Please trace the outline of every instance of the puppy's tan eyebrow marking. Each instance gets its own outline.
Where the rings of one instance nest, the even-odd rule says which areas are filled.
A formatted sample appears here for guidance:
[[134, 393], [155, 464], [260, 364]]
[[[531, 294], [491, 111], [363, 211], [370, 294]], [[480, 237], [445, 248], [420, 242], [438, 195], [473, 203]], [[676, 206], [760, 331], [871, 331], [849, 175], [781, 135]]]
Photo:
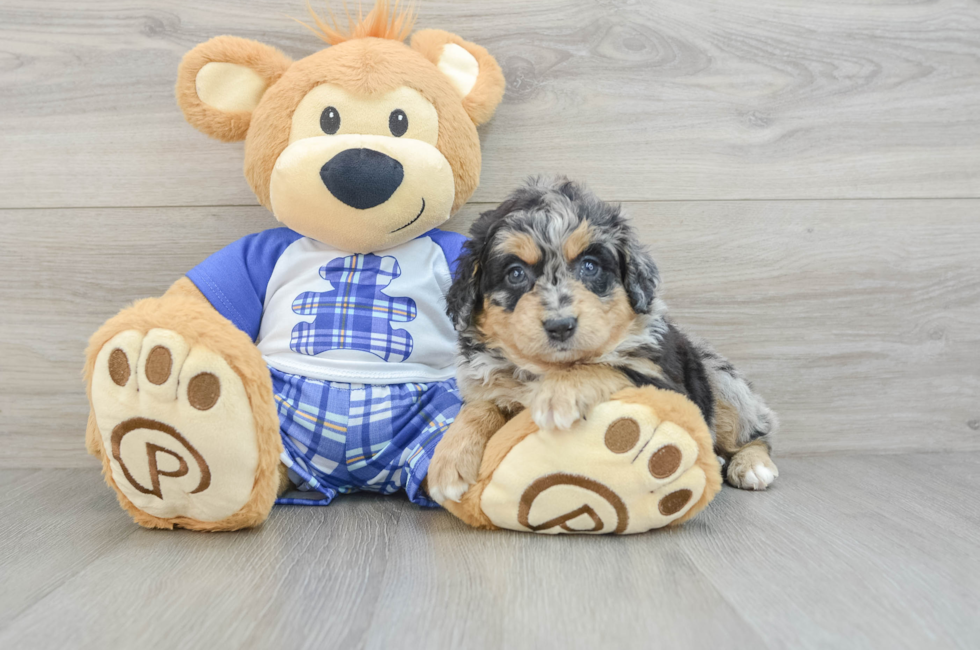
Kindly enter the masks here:
[[529, 265], [535, 265], [541, 260], [541, 253], [540, 249], [528, 233], [513, 232], [506, 235], [498, 247], [501, 252], [508, 253], [515, 255]]
[[566, 239], [563, 245], [563, 252], [566, 260], [570, 262], [576, 258], [588, 247], [591, 242], [591, 229], [586, 221], [582, 221], [579, 225]]

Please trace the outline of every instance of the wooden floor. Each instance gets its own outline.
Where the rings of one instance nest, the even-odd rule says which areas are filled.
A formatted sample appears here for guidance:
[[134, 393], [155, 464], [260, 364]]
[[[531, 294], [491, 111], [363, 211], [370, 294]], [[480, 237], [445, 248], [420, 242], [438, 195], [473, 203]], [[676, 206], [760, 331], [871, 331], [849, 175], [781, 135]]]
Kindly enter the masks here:
[[980, 637], [980, 505], [980, 453], [784, 458], [781, 481], [766, 494], [725, 489], [702, 515], [680, 529], [629, 537], [555, 538], [508, 532], [490, 534], [469, 529], [443, 511], [424, 511], [400, 498], [369, 496], [342, 497], [329, 507], [278, 507], [262, 529], [236, 534], [148, 531], [134, 527], [93, 470], [2, 470], [0, 506], [0, 647], [403, 648], [976, 648]]
[[503, 67], [509, 88], [495, 119], [481, 130], [484, 158], [481, 188], [447, 227], [460, 232], [529, 174], [565, 172], [626, 207], [661, 268], [674, 319], [710, 340], [744, 370], [783, 418], [775, 452], [782, 476], [765, 495], [725, 490], [701, 516], [682, 529], [624, 539], [556, 539], [466, 530], [443, 512], [420, 511], [401, 500], [354, 496], [322, 509], [279, 508], [261, 530], [223, 536], [141, 531], [120, 510], [82, 446], [87, 404], [80, 376], [85, 341], [98, 325], [133, 299], [157, 294], [214, 250], [276, 222], [255, 201], [242, 175], [242, 145], [211, 141], [185, 124], [172, 95], [177, 63], [189, 47], [223, 32], [265, 41], [299, 59], [321, 44], [289, 18], [305, 15], [304, 0], [0, 0], [0, 588], [0, 647], [618, 647], [913, 648], [980, 647], [980, 125], [980, 4], [974, 1], [706, 0], [624, 2], [620, 0], [420, 0], [419, 27], [447, 28], [487, 47]]

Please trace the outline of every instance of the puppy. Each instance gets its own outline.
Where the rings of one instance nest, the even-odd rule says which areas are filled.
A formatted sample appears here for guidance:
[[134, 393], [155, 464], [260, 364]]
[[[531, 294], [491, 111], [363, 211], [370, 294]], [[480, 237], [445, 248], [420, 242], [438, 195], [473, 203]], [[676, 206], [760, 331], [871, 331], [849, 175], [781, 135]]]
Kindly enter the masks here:
[[738, 370], [704, 343], [687, 337], [666, 317], [666, 305], [656, 296], [660, 280], [655, 262], [640, 245], [618, 207], [603, 202], [582, 185], [560, 178], [533, 179], [493, 210], [483, 213], [473, 226], [447, 297], [447, 311], [459, 333], [457, 381], [465, 404], [437, 448], [428, 473], [428, 492], [437, 501], [458, 500], [476, 479], [486, 442], [513, 414], [528, 407], [539, 428], [567, 429], [622, 387], [649, 385], [682, 393], [699, 407], [713, 434], [716, 453], [723, 459], [728, 482], [736, 487], [764, 491], [779, 473], [770, 456], [770, 443], [777, 427], [777, 418]]

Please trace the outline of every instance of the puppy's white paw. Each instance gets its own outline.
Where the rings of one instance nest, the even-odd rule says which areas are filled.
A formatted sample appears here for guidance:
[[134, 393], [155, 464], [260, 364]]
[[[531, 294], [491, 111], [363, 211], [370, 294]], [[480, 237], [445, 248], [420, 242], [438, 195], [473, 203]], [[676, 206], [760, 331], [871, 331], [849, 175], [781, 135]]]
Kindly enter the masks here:
[[469, 488], [470, 484], [464, 481], [460, 476], [455, 480], [451, 480], [447, 483], [442, 485], [434, 485], [430, 480], [429, 487], [429, 494], [432, 499], [441, 505], [448, 501], [459, 502], [464, 494]]
[[770, 460], [768, 464], [760, 461], [753, 464], [742, 463], [738, 464], [733, 463], [728, 473], [728, 482], [734, 486], [741, 489], [761, 491], [767, 489], [779, 474], [776, 465]]
[[448, 444], [441, 442], [437, 447], [427, 473], [427, 489], [431, 498], [441, 505], [448, 500], [458, 502], [477, 478], [482, 458], [482, 448], [477, 449], [453, 445], [451, 441], [444, 439]]
[[534, 402], [532, 408], [532, 419], [539, 428], [545, 430], [568, 430], [577, 422], [582, 419], [582, 413], [575, 399], [555, 394], [546, 394], [538, 397]]

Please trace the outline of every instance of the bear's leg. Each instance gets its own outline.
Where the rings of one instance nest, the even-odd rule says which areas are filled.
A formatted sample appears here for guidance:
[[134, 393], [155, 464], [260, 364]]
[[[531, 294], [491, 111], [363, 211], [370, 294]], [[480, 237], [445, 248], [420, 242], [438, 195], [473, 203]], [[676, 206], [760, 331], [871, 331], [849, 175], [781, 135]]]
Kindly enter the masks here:
[[490, 529], [499, 527], [544, 533], [633, 533], [679, 524], [701, 511], [720, 489], [721, 477], [709, 430], [697, 406], [682, 394], [650, 387], [620, 390], [567, 430], [539, 429], [526, 409], [503, 426], [487, 443], [478, 478], [459, 502], [445, 501], [445, 508], [470, 525]]
[[285, 486], [279, 460], [282, 448], [270, 376], [260, 354], [249, 337], [216, 312], [190, 281], [183, 277], [162, 298], [142, 300], [106, 322], [90, 339], [85, 374], [91, 407], [86, 438], [87, 450], [102, 459], [105, 480], [137, 523], [146, 527], [171, 529], [176, 526], [199, 530], [233, 530], [258, 525], [266, 518], [278, 492]]

